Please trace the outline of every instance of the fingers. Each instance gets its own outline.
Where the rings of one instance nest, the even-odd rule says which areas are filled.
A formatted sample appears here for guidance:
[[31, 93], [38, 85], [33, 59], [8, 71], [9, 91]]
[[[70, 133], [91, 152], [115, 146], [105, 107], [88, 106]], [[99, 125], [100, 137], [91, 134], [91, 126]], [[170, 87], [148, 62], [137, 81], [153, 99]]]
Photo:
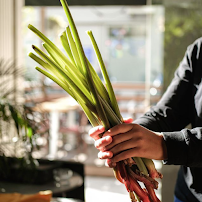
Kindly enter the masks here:
[[[113, 137], [112, 140], [111, 144], [105, 146], [105, 150], [109, 150], [108, 151], [112, 149], [114, 147], [120, 144], [121, 144], [126, 141], [131, 140], [133, 135], [132, 136], [132, 132], [131, 134], [130, 131], [124, 134], [120, 134]], [[105, 136], [108, 137], [110, 136]], [[120, 146], [121, 148], [121, 145]]]
[[132, 123], [133, 119], [131, 118], [126, 118], [125, 120], [124, 118], [124, 123], [128, 123], [126, 124], [120, 124], [110, 129], [106, 132], [105, 132], [105, 128], [102, 126], [93, 127], [89, 132], [89, 136], [93, 138], [94, 140], [98, 140], [100, 138], [100, 134], [104, 133], [104, 132], [106, 133], [102, 136], [105, 137], [103, 136], [108, 136], [108, 135], [112, 136], [116, 135], [120, 133], [124, 133], [128, 131], [129, 130], [131, 130], [133, 126], [129, 123]]
[[94, 146], [95, 144], [95, 147], [101, 151], [105, 151], [106, 150], [106, 146], [110, 144], [112, 141], [112, 137], [111, 136], [107, 136], [105, 137], [104, 137], [100, 139], [96, 140]]
[[106, 129], [102, 126], [96, 126], [97, 127], [93, 127], [91, 130], [90, 128], [89, 135], [89, 136], [93, 138], [95, 140], [97, 140], [101, 137], [98, 135], [102, 134], [105, 130]]
[[[111, 149], [110, 148], [110, 152], [114, 153], [113, 154], [113, 156], [114, 156], [124, 151], [129, 150], [136, 147], [138, 145], [134, 143], [136, 142], [133, 143], [129, 138], [129, 140], [122, 142], [119, 144], [118, 144]], [[108, 148], [107, 151], [109, 151]]]
[[106, 136], [114, 136], [121, 133], [125, 133], [133, 129], [133, 124], [126, 124], [122, 123], [124, 124], [120, 124], [113, 127], [106, 132], [104, 133], [103, 137]]
[[[138, 151], [140, 150], [138, 149], [137, 151], [138, 146], [135, 142], [131, 141], [131, 139], [128, 140], [127, 140], [116, 145], [111, 149], [109, 150], [106, 146], [106, 149], [102, 151], [99, 152], [98, 157], [101, 159], [107, 159], [112, 158], [113, 160], [117, 158], [122, 157], [122, 158], [121, 160], [127, 159], [125, 157], [125, 154], [131, 155], [126, 157], [128, 158], [134, 156], [133, 152], [132, 154], [131, 152]], [[114, 161], [112, 162], [116, 162], [118, 161]], [[129, 150], [130, 152], [128, 152]], [[111, 144], [110, 145], [111, 147]]]
[[113, 162], [109, 159], [108, 158], [105, 162], [105, 166], [112, 168], [116, 167], [116, 163]]
[[135, 147], [137, 148], [130, 149], [122, 152], [113, 157], [114, 158], [109, 159], [108, 164], [113, 165], [117, 162], [122, 161], [120, 160], [124, 160], [133, 156], [143, 157], [140, 152], [139, 153], [139, 148]]
[[108, 159], [113, 157], [113, 153], [111, 151], [101, 152], [101, 150], [98, 154], [98, 158], [103, 159]]

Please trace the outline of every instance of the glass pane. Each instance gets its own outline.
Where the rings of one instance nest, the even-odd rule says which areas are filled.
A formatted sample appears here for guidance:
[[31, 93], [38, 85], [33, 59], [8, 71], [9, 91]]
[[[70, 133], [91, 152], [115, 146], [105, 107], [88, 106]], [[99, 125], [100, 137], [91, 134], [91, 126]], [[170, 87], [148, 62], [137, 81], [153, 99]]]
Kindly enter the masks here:
[[[131, 7], [117, 7], [89, 7], [71, 7], [71, 11], [77, 26], [80, 37], [85, 51], [88, 58], [91, 62], [95, 69], [99, 72], [99, 66], [90, 41], [86, 33], [87, 30], [92, 30], [99, 47], [112, 80], [120, 82], [144, 82], [146, 79], [146, 61], [149, 55], [152, 57], [148, 74], [151, 74], [151, 83], [162, 74], [162, 57], [159, 57], [158, 54], [162, 55], [163, 49], [163, 30], [161, 29], [164, 16], [163, 7], [159, 6], [154, 6], [150, 9], [146, 7], [141, 8]], [[36, 26], [39, 29], [61, 49], [64, 51], [60, 42], [59, 35], [68, 24], [64, 13], [62, 7], [24, 7], [24, 24], [29, 22]], [[31, 44], [39, 44], [39, 40], [26, 28], [24, 41], [25, 47], [24, 53], [26, 62], [25, 65], [28, 70], [27, 72], [30, 77], [33, 77], [33, 61], [26, 57]], [[152, 41], [152, 46], [148, 50], [148, 40]], [[148, 25], [148, 17], [153, 19]], [[156, 54], [153, 55], [153, 48]]]
[[106, 42], [106, 44], [109, 56], [108, 67], [110, 76], [112, 81], [125, 81], [129, 82], [140, 81], [142, 82], [145, 81], [145, 61], [146, 57], [145, 52], [146, 38], [145, 17], [144, 15], [143, 22], [138, 25], [114, 26], [110, 26], [108, 32], [109, 30], [109, 38]]

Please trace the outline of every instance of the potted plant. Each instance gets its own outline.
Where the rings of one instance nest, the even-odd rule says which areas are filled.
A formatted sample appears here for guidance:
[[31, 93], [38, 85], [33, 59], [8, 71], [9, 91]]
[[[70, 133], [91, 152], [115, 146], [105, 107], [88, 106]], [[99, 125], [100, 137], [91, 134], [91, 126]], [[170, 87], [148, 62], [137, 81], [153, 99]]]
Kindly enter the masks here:
[[48, 132], [47, 121], [42, 114], [37, 113], [30, 107], [26, 106], [26, 104], [15, 101], [16, 96], [16, 92], [14, 79], [22, 76], [22, 71], [15, 67], [14, 63], [10, 63], [2, 61], [0, 61], [0, 179], [14, 182], [37, 183], [43, 183], [48, 181], [53, 178], [53, 169], [56, 165], [48, 164], [47, 162], [45, 166], [39, 164], [38, 160], [34, 159], [32, 154], [34, 150], [39, 149], [36, 143], [37, 137], [38, 137]]

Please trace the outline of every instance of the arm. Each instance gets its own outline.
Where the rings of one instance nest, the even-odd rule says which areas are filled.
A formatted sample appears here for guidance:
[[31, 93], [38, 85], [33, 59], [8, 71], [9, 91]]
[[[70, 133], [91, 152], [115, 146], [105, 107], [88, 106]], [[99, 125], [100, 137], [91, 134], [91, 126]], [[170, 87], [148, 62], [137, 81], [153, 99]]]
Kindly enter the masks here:
[[[199, 68], [201, 69], [202, 63], [200, 55], [200, 50], [201, 38], [192, 45], [188, 47], [187, 51], [175, 74], [175, 76], [169, 87], [162, 98], [159, 103], [143, 116], [135, 121], [136, 124], [131, 124], [131, 128], [129, 127], [127, 131], [125, 126], [115, 126], [112, 133], [106, 132], [101, 139], [96, 141], [95, 146], [101, 151], [99, 154], [100, 158], [111, 158], [112, 162], [117, 162], [118, 156], [127, 157], [137, 156], [156, 159], [168, 159], [164, 162], [168, 164], [195, 165], [202, 164], [201, 161], [202, 152], [199, 152], [195, 158], [191, 158], [195, 149], [194, 144], [190, 144], [190, 140], [195, 140], [193, 142], [197, 142], [195, 145], [201, 144], [201, 130], [189, 130], [184, 129], [187, 125], [193, 121], [195, 106], [194, 98], [196, 91], [195, 85], [202, 78], [202, 74]], [[155, 132], [163, 132], [163, 135], [160, 135]], [[95, 133], [89, 133], [93, 137]], [[125, 146], [127, 141], [129, 143], [127, 147]], [[139, 125], [145, 126], [141, 128]], [[137, 146], [139, 151], [137, 152]], [[159, 153], [164, 155], [159, 155]], [[176, 131], [178, 132], [171, 132]]]
[[[175, 76], [167, 90], [160, 101], [151, 111], [147, 113], [142, 117], [135, 122], [140, 124], [152, 130], [156, 131], [163, 132], [163, 136], [166, 144], [167, 152], [167, 160], [163, 162], [166, 164], [173, 164], [189, 166], [196, 166], [194, 167], [202, 166], [201, 155], [202, 157], [202, 145], [201, 141], [202, 137], [202, 118], [201, 110], [202, 102], [202, 49], [202, 38], [196, 40], [193, 44], [189, 46], [181, 63], [176, 71]], [[190, 122], [194, 129], [184, 129]]]
[[194, 105], [192, 92], [193, 80], [193, 72], [191, 60], [193, 47], [191, 45], [187, 50], [183, 59], [175, 73], [175, 75], [171, 83], [159, 102], [158, 102], [156, 106], [152, 107], [151, 110], [135, 121], [135, 123], [142, 125], [154, 131], [159, 131], [159, 132], [163, 131], [165, 132], [178, 131], [182, 129], [187, 126], [190, 122], [191, 112]]

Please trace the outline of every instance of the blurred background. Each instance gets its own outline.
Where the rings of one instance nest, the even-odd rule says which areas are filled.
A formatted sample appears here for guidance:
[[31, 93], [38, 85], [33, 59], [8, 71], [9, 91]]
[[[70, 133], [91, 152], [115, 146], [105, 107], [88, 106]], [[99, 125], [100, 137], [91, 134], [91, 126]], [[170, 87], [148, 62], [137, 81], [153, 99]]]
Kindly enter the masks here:
[[[105, 167], [104, 161], [97, 159], [97, 151], [94, 147], [94, 142], [88, 136], [88, 132], [91, 126], [78, 104], [63, 90], [53, 82], [35, 70], [36, 63], [27, 55], [32, 51], [32, 44], [42, 48], [40, 39], [27, 28], [28, 24], [32, 24], [40, 30], [64, 52], [58, 36], [68, 24], [65, 14], [58, 0], [0, 0], [0, 127], [0, 155], [10, 157], [26, 157], [30, 159], [46, 159], [78, 162], [84, 165], [85, 197], [85, 202], [102, 201], [129, 201], [128, 194], [124, 187], [114, 179], [112, 170]], [[120, 109], [123, 117], [132, 117], [136, 119], [152, 106], [156, 104], [172, 79], [175, 71], [185, 52], [187, 46], [202, 35], [202, 3], [198, 0], [127, 0], [123, 1], [105, 0], [100, 1], [96, 0], [69, 0], [68, 3], [77, 27], [85, 53], [91, 63], [100, 77], [101, 73], [89, 38], [85, 31], [92, 30], [101, 52], [116, 94]], [[157, 193], [158, 197], [164, 202], [169, 202], [173, 200], [173, 192], [178, 166], [164, 166], [159, 162], [154, 162], [164, 177], [160, 182], [160, 187]], [[20, 134], [13, 125], [20, 127], [25, 123], [21, 120], [25, 120], [30, 132]], [[17, 114], [21, 114], [20, 118]]]

